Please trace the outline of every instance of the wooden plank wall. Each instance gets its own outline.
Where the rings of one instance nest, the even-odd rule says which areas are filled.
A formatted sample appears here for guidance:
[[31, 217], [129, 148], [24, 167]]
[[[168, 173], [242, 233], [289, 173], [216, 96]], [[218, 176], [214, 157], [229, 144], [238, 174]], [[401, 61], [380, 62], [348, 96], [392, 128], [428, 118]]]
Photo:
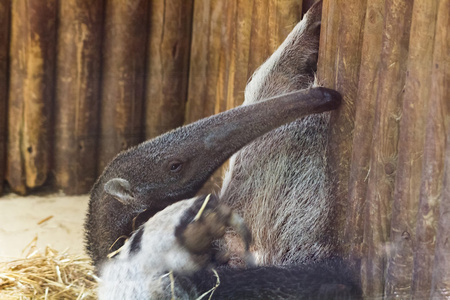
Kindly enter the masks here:
[[150, 22], [148, 38], [148, 54], [151, 59], [147, 59], [146, 100], [145, 122], [146, 134], [147, 139], [155, 137], [176, 127], [183, 125], [187, 97], [190, 53], [193, 0], [173, 0], [171, 1], [150, 1]]
[[318, 75], [322, 83], [343, 93], [344, 103], [338, 111], [333, 113], [329, 152], [331, 167], [337, 178], [335, 190], [338, 196], [336, 225], [338, 238], [342, 245], [342, 252], [360, 263], [363, 289], [367, 297], [441, 299], [450, 294], [450, 252], [448, 246], [449, 226], [448, 182], [450, 135], [450, 65], [449, 30], [450, 0], [420, 1], [376, 0], [342, 2], [329, 0], [324, 2]]
[[89, 190], [97, 175], [97, 158], [99, 119], [101, 60], [101, 56], [103, 13], [103, 1], [88, 1], [64, 1], [60, 2], [58, 14], [58, 25], [57, 46], [56, 89], [54, 109], [55, 118], [54, 141], [54, 175], [57, 186], [68, 194], [80, 194]]
[[[256, 68], [275, 50], [301, 17], [302, 8], [311, 5], [312, 0], [175, 0], [171, 1], [79, 0], [50, 1], [0, 0], [0, 182], [7, 182], [8, 190], [22, 194], [33, 192], [47, 186], [72, 194], [86, 193], [109, 160], [118, 152], [148, 138], [154, 137], [173, 128], [242, 104], [246, 82]], [[336, 177], [336, 235], [342, 246], [342, 253], [361, 265], [362, 285], [366, 295], [407, 298], [441, 297], [450, 290], [450, 253], [448, 241], [450, 237], [450, 37], [450, 1], [357, 0], [341, 1], [324, 0], [318, 75], [322, 85], [340, 90], [345, 101], [338, 111], [333, 113], [329, 148], [330, 170]], [[222, 171], [215, 174], [208, 188], [216, 188]], [[0, 184], [0, 194], [5, 185]]]
[[7, 136], [7, 109], [8, 67], [9, 24], [10, 14], [10, 0], [1, 0], [0, 3], [0, 195], [2, 194], [4, 186], [3, 182], [5, 177], [6, 163], [6, 150], [7, 144], [6, 140]]
[[8, 112], [8, 130], [6, 178], [13, 191], [23, 194], [30, 188], [38, 187], [44, 184], [50, 170], [50, 129], [52, 118], [55, 55], [56, 51], [56, 0], [44, 1], [12, 1], [10, 50], [9, 55], [10, 62], [9, 79]]
[[[0, 182], [6, 182], [12, 192], [26, 194], [41, 190], [61, 190], [67, 194], [87, 193], [107, 163], [120, 151], [179, 126], [242, 104], [246, 82], [255, 69], [273, 52], [299, 20], [302, 12], [302, 1], [294, 0], [232, 1], [198, 0], [150, 1], [101, 0], [97, 1], [76, 0], [39, 2], [26, 0], [0, 0], [0, 77], [0, 113]], [[219, 170], [208, 187], [216, 188], [222, 174]], [[305, 1], [304, 5], [311, 5], [311, 1]]]

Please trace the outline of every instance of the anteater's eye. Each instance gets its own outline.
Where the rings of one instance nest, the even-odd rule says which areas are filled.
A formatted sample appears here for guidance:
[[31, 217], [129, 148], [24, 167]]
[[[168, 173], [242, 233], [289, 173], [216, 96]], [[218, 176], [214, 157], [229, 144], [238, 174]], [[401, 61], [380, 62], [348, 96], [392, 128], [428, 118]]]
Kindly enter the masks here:
[[169, 167], [171, 172], [175, 173], [179, 172], [182, 168], [182, 162], [178, 161], [172, 161], [171, 163], [170, 161]]

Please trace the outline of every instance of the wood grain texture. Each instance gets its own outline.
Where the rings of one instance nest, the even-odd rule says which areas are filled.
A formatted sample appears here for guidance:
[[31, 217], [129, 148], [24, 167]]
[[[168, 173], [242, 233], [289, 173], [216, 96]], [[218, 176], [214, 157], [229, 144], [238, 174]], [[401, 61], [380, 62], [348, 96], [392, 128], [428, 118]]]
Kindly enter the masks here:
[[380, 60], [385, 16], [384, 7], [384, 0], [377, 1], [368, 1], [367, 6], [364, 33], [364, 38], [362, 48], [360, 74], [357, 96], [355, 124], [349, 183], [349, 209], [347, 213], [345, 232], [345, 242], [351, 244], [351, 256], [353, 260], [362, 259], [361, 264], [361, 280], [364, 291], [369, 291], [372, 284], [372, 277], [368, 275], [373, 267], [372, 261], [364, 259], [368, 254], [368, 243], [364, 241], [364, 225], [366, 216], [365, 212], [369, 205], [371, 205], [368, 201], [368, 179], [371, 172], [371, 156], [373, 144], [375, 116], [375, 104], [377, 100], [377, 92], [379, 85], [379, 78]]
[[221, 44], [221, 29], [223, 26], [223, 17], [225, 10], [225, 5], [230, 1], [208, 0], [195, 0], [194, 5], [190, 64], [188, 94], [185, 122], [190, 123], [215, 113], [215, 89], [220, 72], [219, 65], [219, 55]]
[[[447, 299], [450, 295], [450, 248], [449, 244], [450, 234], [450, 142], [450, 132], [449, 128], [450, 124], [447, 119], [446, 126], [447, 135], [446, 139], [445, 162], [442, 195], [439, 208], [439, 219], [437, 231], [436, 246], [436, 253], [434, 267], [432, 277], [432, 284], [431, 297], [434, 299]], [[450, 110], [446, 112], [450, 115]], [[447, 98], [449, 95], [447, 92]]]
[[[430, 241], [419, 241], [416, 236], [416, 226], [419, 203], [425, 134], [428, 101], [430, 97], [431, 74], [437, 5], [435, 1], [420, 1], [414, 3], [411, 19], [411, 24], [405, 83], [403, 94], [403, 99], [398, 148], [398, 161], [391, 221], [390, 243], [391, 249], [389, 256], [386, 284], [386, 297], [410, 297], [412, 285], [414, 251], [419, 251], [420, 255], [415, 256], [418, 260], [429, 259], [431, 254], [426, 254], [428, 245], [433, 253], [433, 242], [429, 245]], [[422, 272], [422, 276], [416, 277], [418, 284], [424, 288], [427, 284]], [[433, 223], [432, 216], [428, 215], [429, 221]], [[423, 260], [422, 265], [430, 263]], [[430, 277], [428, 271], [426, 276]], [[426, 292], [425, 290], [416, 292]]]
[[53, 100], [56, 23], [56, 1], [35, 1], [20, 0], [12, 2], [12, 16], [10, 54], [10, 74], [8, 120], [7, 179], [13, 191], [23, 194], [30, 188], [35, 188], [40, 186], [46, 181], [49, 170], [49, 158], [50, 148], [48, 135], [51, 118], [51, 108]]
[[150, 1], [150, 16], [147, 69], [148, 73], [146, 88], [146, 139], [152, 138], [184, 124], [185, 106], [187, 98], [187, 90], [189, 71], [189, 58], [190, 52], [193, 0], [178, 0], [174, 1]]
[[6, 141], [7, 135], [7, 110], [8, 66], [9, 29], [10, 25], [10, 0], [0, 0], [0, 195], [2, 194], [4, 185], [6, 165], [6, 153], [7, 145]]
[[364, 217], [364, 211], [366, 204], [367, 180], [370, 170], [370, 155], [372, 147], [373, 129], [375, 110], [375, 105], [378, 86], [378, 77], [379, 65], [382, 42], [384, 15], [384, 0], [374, 0], [367, 3], [364, 25], [364, 34], [361, 52], [361, 61], [358, 87], [355, 104], [355, 124], [352, 143], [353, 145], [350, 164], [349, 187], [348, 195], [349, 199], [349, 204], [347, 207], [345, 228], [344, 229], [344, 243], [349, 244], [351, 257], [355, 260], [361, 259], [363, 254]]
[[[324, 1], [319, 56], [318, 74], [319, 80], [324, 86], [336, 89], [343, 95], [343, 101], [339, 109], [331, 113], [331, 123], [327, 155], [331, 177], [335, 179], [333, 190], [335, 197], [335, 210], [334, 219], [336, 238], [340, 241], [344, 241], [344, 231], [348, 207], [356, 204], [348, 200], [348, 190], [354, 125], [355, 113], [355, 106], [358, 87], [366, 10], [366, 1], [350, 1], [344, 2]], [[350, 246], [349, 242], [340, 242], [342, 253], [348, 253]]]
[[[418, 56], [423, 65], [414, 71], [420, 75], [415, 76], [421, 87], [413, 97], [425, 96], [429, 101], [427, 106], [426, 135], [424, 143], [423, 164], [421, 178], [416, 230], [416, 244], [414, 248], [414, 267], [412, 282], [412, 297], [418, 299], [430, 297], [433, 269], [434, 265], [437, 231], [439, 219], [439, 206], [442, 201], [445, 143], [446, 143], [445, 118], [446, 110], [443, 95], [436, 94], [435, 89], [440, 89], [444, 87], [445, 83], [440, 82], [433, 73], [437, 66], [442, 65], [442, 57], [439, 57], [442, 40], [438, 33], [442, 24], [436, 24], [438, 11], [438, 3], [421, 3], [419, 16], [413, 17], [411, 32], [416, 28], [418, 36], [429, 41], [423, 41], [422, 48], [419, 43], [413, 46], [420, 49], [430, 51], [425, 53], [416, 53], [416, 63], [419, 63]], [[441, 87], [435, 86], [442, 83]], [[412, 98], [407, 101], [416, 100]]]
[[194, 6], [188, 101], [186, 109], [186, 124], [239, 105], [244, 101], [244, 90], [249, 77], [278, 47], [300, 19], [302, 5], [301, 1], [279, 1], [275, 0], [253, 1], [234, 0], [230, 1], [200, 0], [195, 0]]
[[338, 45], [337, 36], [341, 16], [338, 5], [336, 1], [327, 1], [323, 1], [320, 40], [318, 62], [318, 68], [317, 72], [321, 83], [327, 86], [335, 86], [335, 81], [337, 69], [334, 64], [336, 57], [337, 49]]
[[101, 47], [103, 12], [103, 1], [68, 0], [60, 2], [59, 6], [57, 70], [55, 104], [55, 152], [54, 165], [57, 188], [61, 189], [67, 194], [80, 194], [89, 192], [97, 176], [96, 162], [98, 145], [97, 140], [99, 133], [99, 111], [101, 56]]
[[[447, 110], [446, 122], [446, 145], [445, 156], [444, 177], [442, 191], [442, 195], [440, 199], [439, 212], [439, 219], [437, 231], [434, 267], [432, 277], [432, 285], [431, 296], [434, 299], [447, 299], [450, 295], [450, 248], [449, 244], [450, 234], [450, 141], [450, 124], [448, 116], [450, 114], [450, 110]], [[450, 95], [447, 90], [446, 97]], [[447, 109], [449, 108], [447, 104]]]
[[[186, 107], [185, 123], [190, 123], [202, 118], [230, 109], [241, 104], [244, 100], [244, 92], [246, 84], [253, 73], [278, 47], [301, 18], [302, 2], [292, 0], [284, 1], [274, 0], [254, 1], [234, 0], [228, 1], [206, 0], [195, 0], [194, 4], [188, 96]], [[224, 170], [220, 169], [213, 175], [211, 181], [205, 185], [205, 190], [217, 190]]]
[[363, 288], [367, 296], [380, 296], [384, 294], [386, 262], [390, 229], [390, 219], [397, 165], [399, 120], [401, 114], [402, 92], [404, 86], [409, 39], [409, 33], [412, 4], [394, 0], [386, 2], [381, 56], [378, 77], [378, 86], [376, 102], [370, 169], [367, 192], [364, 231], [365, 254], [363, 258]]
[[98, 162], [98, 171], [102, 171], [106, 165], [117, 153], [141, 142], [144, 137], [144, 92], [148, 20], [148, 1], [142, 0], [133, 1], [119, 0], [106, 1], [103, 49], [102, 83], [100, 152]]
[[[428, 177], [428, 172], [433, 172], [433, 178], [437, 181], [427, 180], [423, 182], [423, 190], [427, 191], [422, 194], [421, 199], [425, 198], [436, 201], [439, 208], [439, 219], [436, 231], [435, 257], [434, 261], [430, 296], [434, 299], [442, 299], [450, 296], [450, 181], [450, 68], [450, 0], [440, 0], [439, 2], [434, 41], [434, 48], [431, 81], [431, 95], [430, 118], [433, 117], [432, 125], [428, 124], [427, 131], [427, 140], [425, 154], [424, 177]], [[429, 156], [432, 160], [431, 165], [427, 164]], [[438, 112], [433, 116], [433, 109]], [[434, 141], [428, 140], [435, 137]], [[438, 181], [443, 176], [443, 181]], [[433, 205], [429, 208], [433, 211]]]
[[253, 1], [253, 11], [251, 19], [252, 25], [251, 31], [248, 67], [249, 78], [253, 73], [279, 46], [301, 18], [302, 3], [299, 1], [285, 1], [261, 0], [259, 1]]

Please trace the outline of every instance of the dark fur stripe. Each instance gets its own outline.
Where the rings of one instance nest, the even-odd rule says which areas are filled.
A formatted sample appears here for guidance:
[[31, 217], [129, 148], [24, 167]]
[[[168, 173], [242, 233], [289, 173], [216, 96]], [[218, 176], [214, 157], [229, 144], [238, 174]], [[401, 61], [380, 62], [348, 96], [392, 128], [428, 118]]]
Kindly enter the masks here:
[[140, 251], [141, 247], [141, 242], [143, 234], [144, 228], [142, 227], [140, 227], [133, 235], [131, 239], [130, 252], [129, 251], [130, 255], [131, 255]]
[[[234, 269], [227, 267], [220, 267], [216, 269], [221, 282], [213, 294], [213, 299], [362, 299], [362, 292], [360, 288], [359, 277], [354, 270], [343, 261], [338, 259], [309, 265], [256, 267], [245, 269]], [[203, 269], [191, 275], [175, 274], [176, 284], [180, 285], [184, 290], [193, 293], [201, 294], [209, 290], [217, 284], [217, 279], [214, 273], [210, 270]]]

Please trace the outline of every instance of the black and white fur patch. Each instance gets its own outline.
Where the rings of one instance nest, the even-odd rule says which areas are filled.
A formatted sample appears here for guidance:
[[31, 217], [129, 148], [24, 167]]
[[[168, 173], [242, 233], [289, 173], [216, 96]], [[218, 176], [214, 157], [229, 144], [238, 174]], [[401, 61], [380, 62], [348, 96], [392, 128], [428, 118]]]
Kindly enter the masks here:
[[141, 250], [141, 242], [144, 231], [144, 227], [140, 227], [132, 236], [130, 240], [130, 246], [129, 251], [130, 255], [131, 255]]

